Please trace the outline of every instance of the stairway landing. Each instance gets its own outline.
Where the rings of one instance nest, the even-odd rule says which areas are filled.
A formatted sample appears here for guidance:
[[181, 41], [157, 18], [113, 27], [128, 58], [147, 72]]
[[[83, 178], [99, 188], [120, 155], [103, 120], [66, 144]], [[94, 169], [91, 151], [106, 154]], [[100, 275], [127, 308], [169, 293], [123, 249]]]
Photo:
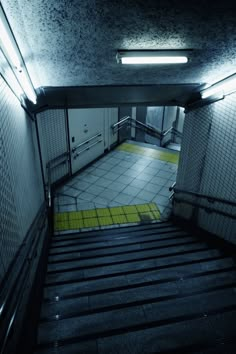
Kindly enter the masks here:
[[129, 141], [120, 145], [114, 150], [110, 152], [73, 177], [72, 179], [58, 189], [54, 200], [55, 220], [55, 232], [60, 233], [66, 232], [66, 230], [84, 231], [87, 229], [101, 228], [109, 226], [120, 227], [121, 225], [142, 223], [146, 221], [158, 221], [164, 218], [169, 213], [170, 209], [169, 197], [170, 193], [169, 188], [176, 179], [178, 157], [178, 153], [174, 152], [148, 144], [143, 144]]

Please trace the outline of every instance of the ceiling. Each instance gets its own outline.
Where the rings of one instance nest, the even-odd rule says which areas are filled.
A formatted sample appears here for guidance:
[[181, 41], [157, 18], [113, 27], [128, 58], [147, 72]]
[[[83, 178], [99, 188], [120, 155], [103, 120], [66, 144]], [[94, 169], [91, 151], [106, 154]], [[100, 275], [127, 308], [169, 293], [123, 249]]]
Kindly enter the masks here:
[[[2, 4], [7, 16], [24, 59], [35, 88], [42, 87], [81, 87], [124, 86], [162, 85], [163, 92], [170, 92], [172, 85], [176, 90], [176, 85], [182, 85], [185, 89], [189, 96], [196, 88], [196, 84], [212, 83], [236, 71], [236, 23], [235, 18], [236, 2], [226, 0], [143, 0], [2, 0]], [[180, 65], [146, 66], [127, 66], [117, 64], [115, 56], [118, 49], [191, 49], [189, 56], [189, 63]]]

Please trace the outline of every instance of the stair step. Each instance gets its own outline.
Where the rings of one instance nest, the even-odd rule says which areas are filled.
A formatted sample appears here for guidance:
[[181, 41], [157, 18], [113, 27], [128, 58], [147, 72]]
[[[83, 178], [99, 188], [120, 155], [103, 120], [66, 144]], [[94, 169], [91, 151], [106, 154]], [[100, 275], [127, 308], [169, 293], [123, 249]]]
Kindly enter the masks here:
[[101, 257], [113, 256], [120, 255], [131, 254], [139, 251], [146, 250], [157, 249], [161, 249], [192, 243], [197, 243], [200, 241], [194, 237], [188, 236], [190, 235], [184, 236], [179, 237], [169, 240], [152, 240], [147, 242], [146, 240], [141, 243], [130, 245], [125, 244], [121, 246], [115, 246], [105, 247], [98, 249], [99, 248], [92, 249], [82, 250], [78, 248], [70, 251], [63, 254], [49, 255], [48, 264], [57, 264], [63, 262], [70, 262], [77, 259], [83, 260], [87, 259], [91, 259]]
[[142, 271], [146, 269], [155, 268], [157, 272], [161, 269], [170, 268], [183, 264], [190, 264], [194, 262], [198, 262], [204, 259], [210, 259], [216, 257], [221, 257], [222, 255], [221, 251], [217, 250], [210, 250], [207, 248], [196, 250], [192, 250], [187, 252], [183, 254], [173, 256], [167, 256], [164, 258], [159, 259], [158, 256], [141, 260], [137, 260], [131, 263], [125, 264], [120, 264], [116, 265], [90, 269], [84, 270], [76, 270], [68, 272], [62, 273], [52, 274], [47, 275], [46, 280], [45, 286], [52, 286], [60, 284], [71, 283], [85, 280], [86, 279], [92, 280], [105, 278], [114, 277], [122, 275], [134, 274]]
[[234, 325], [236, 317], [236, 262], [232, 255], [218, 242], [197, 235], [193, 235], [170, 223], [161, 223], [157, 224], [130, 226], [128, 227], [54, 236], [50, 247], [38, 335], [37, 353], [45, 354], [56, 353], [61, 354], [94, 353], [102, 354], [107, 353], [149, 353], [154, 352], [190, 354], [192, 352], [206, 353], [221, 345], [221, 349], [233, 347], [234, 339]]
[[[53, 237], [51, 243], [51, 247], [56, 246], [61, 244], [64, 245], [70, 242], [86, 243], [91, 241], [96, 242], [94, 241], [108, 240], [112, 241], [117, 238], [118, 239], [122, 237], [125, 238], [135, 238], [139, 236], [143, 237], [146, 233], [147, 234], [157, 235], [177, 231], [183, 231], [178, 227], [166, 225], [161, 226], [163, 227], [152, 227], [137, 229], [136, 227], [127, 229], [128, 228], [121, 228], [119, 233], [117, 228], [109, 229], [109, 234], [108, 232], [104, 233], [104, 232], [106, 230], [88, 233], [85, 237], [84, 233], [72, 235], [68, 235], [68, 237], [63, 236], [62, 238], [57, 237], [57, 238]], [[157, 225], [156, 223], [152, 225]]]
[[60, 296], [58, 301], [43, 304], [41, 315], [41, 321], [53, 321], [58, 313], [62, 319], [66, 318], [84, 316], [83, 315], [110, 311], [112, 309], [127, 308], [137, 305], [142, 306], [146, 304], [164, 302], [173, 299], [182, 298], [201, 293], [203, 294], [212, 291], [236, 287], [236, 267], [232, 268], [227, 268], [223, 270], [213, 271], [212, 274], [209, 272], [203, 272], [193, 277], [177, 279], [170, 281], [152, 281], [134, 284], [124, 287], [118, 287], [106, 292], [85, 292], [73, 298], [63, 299]]
[[56, 251], [60, 251], [61, 248], [77, 246], [78, 245], [84, 247], [82, 246], [87, 246], [92, 245], [96, 247], [96, 244], [98, 247], [102, 244], [106, 243], [112, 245], [119, 244], [123, 244], [127, 242], [129, 243], [132, 242], [138, 243], [139, 241], [141, 242], [147, 239], [147, 237], [155, 237], [155, 239], [171, 238], [172, 237], [178, 235], [184, 235], [189, 234], [181, 230], [174, 230], [170, 229], [172, 230], [167, 230], [160, 232], [162, 233], [157, 234], [156, 231], [151, 231], [144, 233], [146, 234], [136, 232], [135, 234], [130, 234], [118, 235], [111, 238], [97, 238], [89, 237], [86, 241], [84, 240], [77, 240], [65, 241], [55, 244], [53, 243], [51, 246], [51, 252]]
[[154, 281], [162, 283], [165, 282], [176, 281], [179, 279], [183, 279], [200, 276], [208, 272], [216, 273], [235, 266], [234, 260], [230, 257], [207, 260], [207, 258], [202, 261], [197, 260], [194, 262], [184, 265], [177, 266], [157, 271], [156, 267], [149, 269], [143, 269], [139, 272], [133, 273], [126, 275], [122, 275], [115, 277], [108, 277], [95, 280], [86, 280], [76, 283], [46, 287], [44, 291], [44, 300], [47, 302], [51, 302], [55, 303], [55, 298], [59, 296], [60, 299], [69, 299], [75, 297], [88, 296], [89, 294], [104, 293], [111, 292], [131, 287], [137, 284]]
[[74, 258], [70, 260], [72, 261], [53, 264], [48, 264], [47, 274], [52, 274], [64, 272], [70, 272], [74, 270], [85, 270], [97, 268], [107, 266], [105, 267], [109, 267], [113, 265], [117, 265], [128, 264], [138, 260], [142, 261], [147, 260], [150, 258], [158, 258], [158, 259], [181, 254], [184, 254], [190, 251], [197, 251], [200, 249], [207, 249], [208, 245], [204, 242], [196, 241], [184, 242], [184, 244], [178, 245], [170, 246], [166, 249], [159, 248], [158, 246], [149, 248], [145, 250], [141, 249], [138, 251], [110, 256], [110, 255], [105, 256], [101, 257], [93, 257], [90, 259], [80, 259]]
[[159, 234], [158, 237], [155, 233], [153, 234], [147, 234], [143, 237], [141, 237], [134, 239], [123, 238], [123, 237], [115, 239], [111, 241], [92, 242], [83, 244], [75, 243], [72, 245], [67, 245], [54, 248], [55, 247], [51, 247], [51, 251], [49, 251], [49, 256], [59, 255], [80, 251], [80, 252], [98, 250], [103, 249], [107, 249], [107, 250], [118, 247], [122, 248], [127, 247], [131, 245], [136, 245], [148, 243], [155, 241], [160, 243], [167, 241], [184, 239], [186, 237], [193, 237], [188, 234], [182, 231], [173, 231], [175, 232], [170, 232], [166, 234]]
[[56, 341], [68, 341], [76, 339], [78, 341], [102, 338], [123, 333], [124, 334], [130, 331], [139, 330], [149, 328], [155, 328], [183, 322], [194, 319], [201, 319], [201, 318], [223, 313], [229, 311], [236, 311], [236, 303], [235, 294], [231, 288], [206, 293], [185, 298], [177, 298], [166, 302], [154, 303], [118, 309], [105, 312], [91, 314], [83, 316], [52, 321], [41, 323], [39, 327], [38, 340], [39, 344], [53, 343]]

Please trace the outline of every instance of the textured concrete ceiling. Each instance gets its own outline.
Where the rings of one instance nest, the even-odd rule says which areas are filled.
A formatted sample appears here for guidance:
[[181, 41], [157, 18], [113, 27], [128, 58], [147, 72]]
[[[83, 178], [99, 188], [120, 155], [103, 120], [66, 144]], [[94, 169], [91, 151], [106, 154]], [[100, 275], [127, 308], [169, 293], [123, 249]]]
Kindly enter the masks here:
[[[59, 87], [72, 86], [103, 85], [130, 85], [183, 84], [213, 82], [236, 71], [236, 5], [233, 1], [219, 0], [125, 0], [2, 0], [2, 4], [14, 33], [35, 87], [46, 86], [55, 86]], [[117, 49], [192, 49], [189, 64], [177, 66], [126, 66], [118, 65], [115, 58]]]

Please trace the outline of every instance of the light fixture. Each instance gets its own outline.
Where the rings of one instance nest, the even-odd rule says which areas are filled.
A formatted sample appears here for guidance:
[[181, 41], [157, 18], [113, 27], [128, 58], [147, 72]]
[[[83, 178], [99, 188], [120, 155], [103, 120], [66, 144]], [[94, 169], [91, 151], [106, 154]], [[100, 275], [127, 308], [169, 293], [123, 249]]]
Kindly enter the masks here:
[[35, 91], [23, 62], [22, 58], [10, 28], [4, 12], [0, 5], [0, 46], [4, 55], [10, 64], [13, 71], [22, 89], [29, 100], [35, 104], [36, 104], [37, 100], [37, 95], [36, 97]]
[[32, 103], [36, 104], [37, 102], [37, 97], [34, 90], [33, 86], [32, 86], [30, 81], [27, 75], [24, 71], [23, 69], [19, 72], [20, 84], [27, 97]]
[[11, 62], [13, 66], [17, 69], [19, 69], [21, 65], [18, 55], [16, 53], [16, 49], [10, 38], [9, 34], [9, 30], [7, 30], [7, 23], [1, 15], [0, 20], [0, 41], [3, 52], [7, 55], [8, 58]]
[[202, 99], [204, 99], [217, 94], [221, 94], [224, 96], [236, 91], [236, 74], [234, 74], [230, 76], [216, 83], [215, 83], [206, 89], [202, 91], [201, 90], [201, 95]]
[[161, 50], [127, 50], [125, 51], [118, 51], [116, 57], [118, 63], [125, 64], [162, 64], [183, 64], [188, 62], [188, 58], [185, 54], [186, 52], [174, 50], [165, 50], [167, 51]]

